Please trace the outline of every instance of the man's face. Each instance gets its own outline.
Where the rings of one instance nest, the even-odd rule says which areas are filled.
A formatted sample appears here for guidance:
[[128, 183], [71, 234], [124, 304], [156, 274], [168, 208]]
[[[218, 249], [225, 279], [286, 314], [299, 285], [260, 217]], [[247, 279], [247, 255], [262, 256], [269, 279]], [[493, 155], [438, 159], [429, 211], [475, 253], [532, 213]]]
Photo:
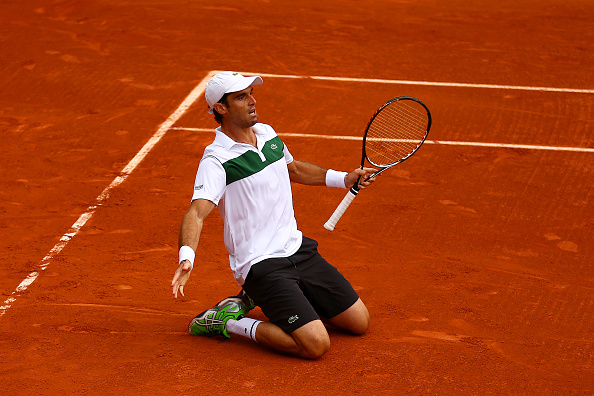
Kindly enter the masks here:
[[253, 92], [253, 87], [249, 87], [244, 90], [229, 94], [227, 101], [228, 104], [227, 109], [227, 113], [224, 118], [229, 122], [243, 128], [248, 128], [256, 124], [258, 120], [256, 110], [256, 101], [252, 94]]

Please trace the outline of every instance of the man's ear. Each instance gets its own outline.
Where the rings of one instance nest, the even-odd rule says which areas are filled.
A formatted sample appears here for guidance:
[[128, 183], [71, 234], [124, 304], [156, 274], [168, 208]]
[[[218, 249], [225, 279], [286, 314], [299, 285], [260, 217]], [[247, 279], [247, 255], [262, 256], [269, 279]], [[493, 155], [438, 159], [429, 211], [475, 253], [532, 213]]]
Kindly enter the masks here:
[[220, 114], [226, 114], [227, 112], [227, 108], [224, 104], [220, 103], [216, 103], [213, 105], [213, 109], [215, 110]]

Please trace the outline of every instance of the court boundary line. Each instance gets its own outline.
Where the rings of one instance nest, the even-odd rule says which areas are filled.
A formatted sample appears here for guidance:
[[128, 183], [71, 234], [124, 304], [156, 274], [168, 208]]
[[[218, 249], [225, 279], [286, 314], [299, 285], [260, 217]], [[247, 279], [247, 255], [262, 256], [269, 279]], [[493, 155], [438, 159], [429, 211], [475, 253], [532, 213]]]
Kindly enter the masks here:
[[[424, 144], [463, 146], [485, 147], [494, 148], [519, 149], [532, 150], [562, 151], [575, 152], [581, 152], [594, 153], [594, 148], [586, 148], [562, 146], [545, 146], [518, 144], [491, 143], [456, 141], [428, 140], [425, 140]], [[362, 136], [355, 136], [349, 135], [345, 136], [331, 135], [321, 135], [292, 133], [278, 133], [279, 136], [284, 137], [298, 137], [322, 139], [335, 140], [360, 141], [362, 140]], [[184, 130], [198, 132], [213, 132], [214, 128], [171, 127], [171, 130]]]
[[386, 84], [414, 85], [427, 86], [470, 88], [496, 89], [517, 90], [551, 92], [575, 93], [594, 94], [594, 89], [559, 88], [551, 87], [537, 87], [509, 85], [487, 84], [464, 83], [442, 82], [421, 81], [407, 80], [381, 79], [354, 78], [323, 76], [308, 76], [255, 73], [242, 72], [241, 74], [254, 75], [258, 75], [262, 77], [294, 79], [306, 79], [332, 81], [355, 82]]
[[152, 136], [123, 169], [120, 173], [99, 195], [95, 200], [95, 203], [89, 206], [86, 210], [60, 239], [59, 241], [39, 263], [39, 271], [34, 271], [28, 274], [26, 278], [22, 281], [0, 307], [0, 318], [4, 315], [20, 295], [38, 278], [39, 274], [47, 268], [53, 258], [60, 253], [94, 214], [97, 209], [108, 199], [111, 191], [123, 183], [154, 147], [190, 107], [203, 92], [209, 79], [213, 76], [215, 72], [209, 72], [182, 102], [174, 112], [163, 122]]

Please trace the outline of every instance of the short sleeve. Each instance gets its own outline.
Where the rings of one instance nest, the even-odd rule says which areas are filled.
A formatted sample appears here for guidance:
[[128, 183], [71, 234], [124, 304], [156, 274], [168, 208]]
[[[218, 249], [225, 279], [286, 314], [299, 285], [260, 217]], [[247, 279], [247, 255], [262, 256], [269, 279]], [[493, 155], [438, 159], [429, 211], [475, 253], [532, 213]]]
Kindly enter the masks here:
[[200, 163], [195, 180], [192, 201], [199, 199], [205, 199], [211, 201], [217, 206], [226, 189], [226, 173], [221, 163], [213, 157], [204, 157]]
[[283, 147], [284, 145], [283, 152], [286, 164], [289, 164], [294, 161], [294, 159], [292, 155], [289, 151], [287, 147], [286, 143], [283, 142]]

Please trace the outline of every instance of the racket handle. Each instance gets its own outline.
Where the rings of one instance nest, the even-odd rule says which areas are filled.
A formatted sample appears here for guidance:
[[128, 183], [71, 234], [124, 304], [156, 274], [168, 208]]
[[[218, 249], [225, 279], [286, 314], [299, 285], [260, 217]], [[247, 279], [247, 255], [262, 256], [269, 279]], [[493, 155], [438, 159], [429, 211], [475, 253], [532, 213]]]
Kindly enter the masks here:
[[329, 219], [324, 225], [324, 228], [330, 231], [332, 231], [337, 223], [343, 215], [351, 203], [357, 195], [358, 191], [351, 188], [347, 193], [343, 199]]

